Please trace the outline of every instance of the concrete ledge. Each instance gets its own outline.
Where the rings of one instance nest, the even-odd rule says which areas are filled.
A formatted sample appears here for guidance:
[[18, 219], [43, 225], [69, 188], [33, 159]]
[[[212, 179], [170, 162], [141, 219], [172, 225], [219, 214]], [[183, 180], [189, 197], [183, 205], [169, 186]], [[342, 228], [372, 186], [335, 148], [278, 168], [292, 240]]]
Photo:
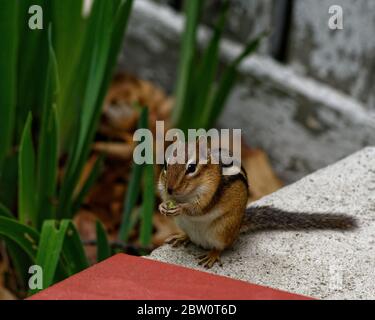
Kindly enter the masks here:
[[[210, 272], [286, 291], [322, 299], [375, 299], [375, 148], [367, 148], [327, 168], [321, 170], [255, 203], [254, 206], [273, 206], [280, 209], [301, 212], [346, 213], [358, 219], [359, 228], [349, 232], [325, 231], [308, 231], [304, 232], [284, 231], [267, 231], [243, 235], [232, 249], [225, 253], [223, 257], [224, 267], [215, 266]], [[173, 249], [168, 246], [163, 246], [152, 253], [150, 258], [157, 260], [178, 264], [200, 270], [195, 257], [201, 251], [194, 246], [183, 249]]]
[[[312, 172], [338, 160], [369, 145], [375, 145], [375, 119], [374, 114], [365, 109], [360, 103], [328, 86], [307, 77], [300, 76], [290, 68], [281, 65], [268, 58], [256, 55], [242, 63], [240, 79], [219, 122], [220, 126], [227, 128], [241, 128], [246, 141], [253, 146], [265, 149], [270, 156], [274, 167], [279, 175], [284, 181], [293, 182]], [[132, 15], [124, 49], [119, 68], [155, 82], [171, 93], [175, 82], [180, 41], [184, 18], [166, 7], [143, 0], [137, 0]], [[233, 60], [242, 49], [240, 44], [226, 39], [222, 44], [221, 58], [223, 63]], [[209, 29], [202, 27], [199, 33], [201, 47], [207, 44]]]

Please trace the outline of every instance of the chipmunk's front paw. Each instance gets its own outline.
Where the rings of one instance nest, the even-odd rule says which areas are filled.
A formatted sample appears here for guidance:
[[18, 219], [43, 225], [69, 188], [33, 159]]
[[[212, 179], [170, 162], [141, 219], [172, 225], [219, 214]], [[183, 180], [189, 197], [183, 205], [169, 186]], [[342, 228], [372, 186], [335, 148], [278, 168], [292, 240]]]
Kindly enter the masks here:
[[164, 202], [159, 205], [159, 210], [161, 214], [168, 216], [177, 216], [182, 214], [183, 212], [183, 206], [179, 204], [172, 206], [168, 202]]

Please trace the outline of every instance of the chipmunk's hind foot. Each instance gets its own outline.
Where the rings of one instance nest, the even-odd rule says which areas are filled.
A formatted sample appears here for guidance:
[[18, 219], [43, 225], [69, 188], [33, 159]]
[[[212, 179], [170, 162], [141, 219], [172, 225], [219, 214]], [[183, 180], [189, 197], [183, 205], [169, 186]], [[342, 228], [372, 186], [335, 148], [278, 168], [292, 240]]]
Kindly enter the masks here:
[[177, 234], [179, 235], [174, 235], [170, 237], [165, 240], [165, 243], [169, 244], [173, 247], [176, 248], [182, 246], [186, 247], [190, 242], [190, 241], [189, 237], [185, 234]]
[[220, 267], [222, 264], [220, 257], [221, 253], [221, 251], [217, 250], [213, 250], [209, 252], [198, 257], [199, 261], [198, 264], [202, 266], [207, 269], [208, 269], [212, 268], [215, 263], [218, 263]]

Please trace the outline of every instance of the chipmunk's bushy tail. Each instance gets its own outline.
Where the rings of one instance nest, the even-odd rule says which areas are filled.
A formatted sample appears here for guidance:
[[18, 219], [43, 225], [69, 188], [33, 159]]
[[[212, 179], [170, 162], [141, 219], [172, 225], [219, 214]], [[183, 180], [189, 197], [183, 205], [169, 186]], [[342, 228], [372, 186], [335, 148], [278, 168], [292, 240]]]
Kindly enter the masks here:
[[348, 230], [354, 230], [357, 226], [357, 222], [355, 218], [344, 214], [332, 214], [295, 212], [290, 212], [267, 206], [260, 207], [251, 207], [247, 208], [243, 225], [241, 232], [269, 230]]

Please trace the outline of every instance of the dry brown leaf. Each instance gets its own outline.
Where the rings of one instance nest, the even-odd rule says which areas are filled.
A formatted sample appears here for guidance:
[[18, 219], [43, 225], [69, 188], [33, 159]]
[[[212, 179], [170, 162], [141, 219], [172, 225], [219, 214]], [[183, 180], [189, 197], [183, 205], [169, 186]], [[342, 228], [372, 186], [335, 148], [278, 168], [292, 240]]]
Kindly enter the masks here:
[[105, 108], [105, 110], [103, 113], [104, 118], [104, 122], [114, 129], [118, 130], [127, 131], [133, 131], [136, 127], [137, 121], [139, 114], [134, 108], [125, 102], [122, 101], [117, 104], [112, 104]]
[[80, 210], [76, 215], [73, 220], [75, 225], [81, 236], [82, 240], [87, 241], [95, 240], [96, 238], [96, 222], [97, 218], [95, 214], [93, 212], [86, 210]]
[[281, 181], [276, 175], [272, 168], [267, 155], [263, 150], [257, 149], [243, 148], [242, 155], [242, 164], [248, 175], [249, 182], [250, 186], [250, 201], [252, 202], [257, 200], [278, 190], [283, 187], [283, 183]]
[[98, 159], [98, 155], [94, 154], [95, 155], [92, 155], [86, 163], [83, 169], [81, 176], [77, 185], [75, 189], [74, 194], [77, 195], [82, 189], [84, 185], [92, 171], [94, 166]]
[[117, 159], [126, 161], [131, 160], [133, 155], [134, 145], [132, 144], [117, 142], [96, 142], [93, 146], [93, 150], [97, 152], [102, 153], [109, 157]]
[[161, 103], [160, 106], [157, 111], [159, 117], [157, 117], [161, 120], [168, 120], [171, 114], [174, 102], [174, 99], [172, 98], [168, 98]]
[[5, 288], [0, 286], [0, 300], [17, 300], [16, 296], [11, 293], [10, 291]]
[[[82, 210], [75, 216], [73, 221], [78, 231], [83, 242], [96, 241], [96, 223], [97, 219], [96, 215], [92, 212], [86, 210]], [[85, 251], [88, 258], [91, 263], [94, 263], [96, 260], [96, 246], [85, 245]]]
[[15, 300], [18, 298], [10, 292], [5, 286], [4, 276], [8, 269], [8, 263], [5, 261], [8, 260], [4, 258], [5, 250], [5, 246], [4, 248], [1, 242], [0, 243], [0, 249], [1, 253], [0, 258], [0, 300]]
[[104, 136], [110, 140], [120, 140], [127, 143], [133, 143], [133, 134], [126, 131], [121, 130], [117, 130], [108, 125], [104, 123], [101, 123], [98, 130], [100, 134]]
[[[155, 125], [155, 120], [166, 120], [169, 116], [173, 105], [173, 101], [163, 90], [152, 83], [127, 74], [121, 73], [116, 76], [113, 82], [106, 98], [104, 112], [105, 113], [111, 108], [115, 108], [121, 105], [132, 106], [135, 102], [142, 106], [146, 106], [150, 109], [149, 122], [151, 130]], [[133, 122], [131, 124], [135, 125], [134, 121], [139, 117], [138, 112], [136, 118], [130, 117], [126, 120]], [[120, 120], [116, 117], [111, 119], [118, 122]]]

